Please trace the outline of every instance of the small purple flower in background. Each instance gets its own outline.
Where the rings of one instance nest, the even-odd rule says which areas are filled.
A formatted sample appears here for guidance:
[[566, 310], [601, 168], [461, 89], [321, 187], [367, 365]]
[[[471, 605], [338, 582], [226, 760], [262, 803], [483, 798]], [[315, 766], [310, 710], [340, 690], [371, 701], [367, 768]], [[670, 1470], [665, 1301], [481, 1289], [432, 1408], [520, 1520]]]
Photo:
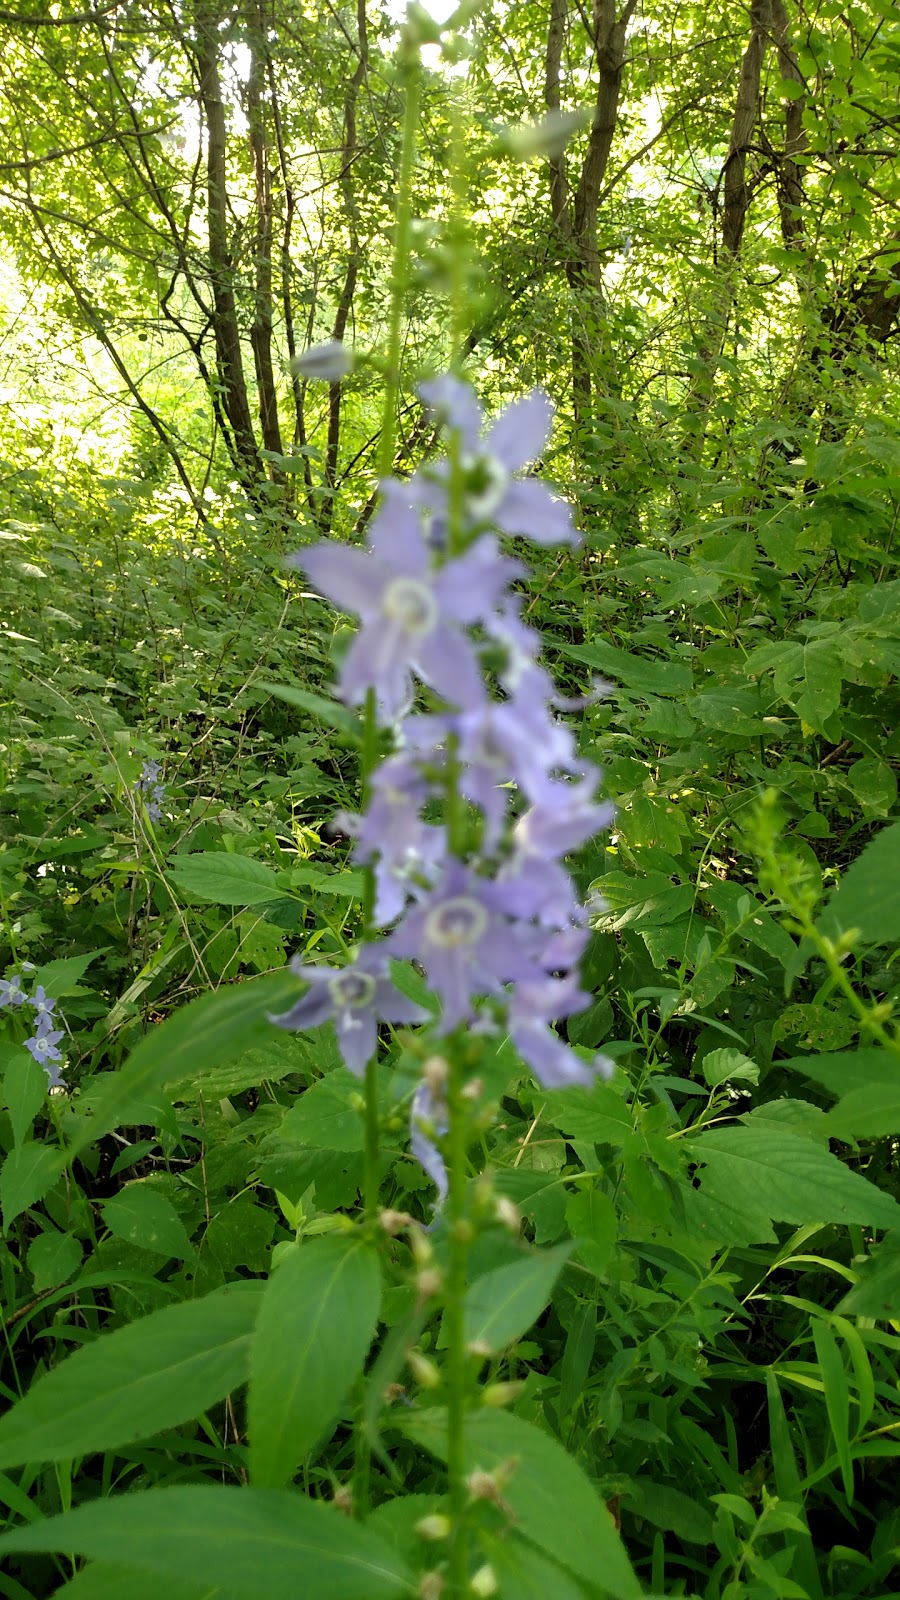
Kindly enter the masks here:
[[16, 974], [9, 979], [0, 979], [0, 1007], [21, 1005], [26, 1001], [27, 997], [22, 986], [22, 980], [20, 975]]
[[446, 1064], [433, 1057], [425, 1066], [422, 1078], [414, 1094], [410, 1116], [410, 1147], [413, 1155], [436, 1187], [438, 1209], [448, 1194], [448, 1180], [446, 1166], [434, 1139], [446, 1134], [448, 1127], [446, 1103], [442, 1092], [441, 1067], [446, 1078]]
[[270, 1019], [278, 1026], [297, 1031], [315, 1027], [330, 1019], [334, 1024], [343, 1060], [350, 1071], [361, 1077], [377, 1045], [377, 1021], [392, 1023], [415, 1023], [427, 1020], [427, 1012], [399, 992], [388, 975], [386, 953], [369, 946], [362, 950], [357, 960], [342, 968], [306, 966], [298, 957], [291, 964], [291, 970], [310, 984], [307, 992], [288, 1012]]
[[154, 759], [144, 761], [141, 775], [134, 785], [135, 790], [143, 799], [148, 820], [155, 825], [162, 817], [162, 806], [166, 798], [165, 786], [161, 780], [161, 763]]

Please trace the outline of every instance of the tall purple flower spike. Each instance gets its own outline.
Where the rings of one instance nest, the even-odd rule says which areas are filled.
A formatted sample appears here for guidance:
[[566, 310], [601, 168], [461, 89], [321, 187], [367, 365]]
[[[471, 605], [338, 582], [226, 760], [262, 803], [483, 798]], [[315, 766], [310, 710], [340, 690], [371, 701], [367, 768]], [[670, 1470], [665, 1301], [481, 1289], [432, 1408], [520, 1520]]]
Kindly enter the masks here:
[[386, 956], [380, 949], [363, 948], [357, 960], [343, 968], [308, 966], [295, 957], [290, 969], [309, 984], [308, 990], [288, 1012], [269, 1018], [277, 1026], [296, 1031], [313, 1028], [329, 1020], [334, 1022], [339, 1046], [345, 1065], [357, 1076], [362, 1076], [377, 1047], [377, 1022], [416, 1023], [427, 1020], [428, 1013], [400, 993], [388, 975]]

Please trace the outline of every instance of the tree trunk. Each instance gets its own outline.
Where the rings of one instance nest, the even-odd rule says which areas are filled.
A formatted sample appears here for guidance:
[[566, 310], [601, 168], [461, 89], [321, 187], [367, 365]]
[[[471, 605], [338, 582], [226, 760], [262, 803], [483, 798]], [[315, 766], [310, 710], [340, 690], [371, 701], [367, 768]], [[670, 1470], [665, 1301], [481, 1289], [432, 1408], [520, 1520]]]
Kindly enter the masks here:
[[[279, 454], [283, 453], [272, 357], [272, 198], [262, 90], [267, 49], [259, 0], [248, 0], [247, 27], [250, 52], [250, 68], [247, 89], [247, 108], [250, 147], [254, 178], [254, 196], [256, 221], [254, 260], [255, 264], [254, 317], [251, 329], [262, 440], [266, 450]], [[281, 477], [276, 470], [272, 476]]]

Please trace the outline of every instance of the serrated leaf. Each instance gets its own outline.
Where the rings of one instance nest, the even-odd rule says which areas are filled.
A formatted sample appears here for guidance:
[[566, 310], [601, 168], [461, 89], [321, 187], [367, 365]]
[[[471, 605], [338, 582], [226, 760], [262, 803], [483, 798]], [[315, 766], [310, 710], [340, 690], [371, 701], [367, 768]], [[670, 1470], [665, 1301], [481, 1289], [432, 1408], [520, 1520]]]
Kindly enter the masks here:
[[900, 822], [882, 829], [848, 869], [818, 920], [818, 931], [833, 939], [855, 928], [863, 943], [892, 944], [900, 940]]
[[165, 1256], [183, 1260], [193, 1255], [193, 1247], [182, 1222], [170, 1200], [156, 1189], [141, 1180], [129, 1184], [104, 1204], [102, 1213], [105, 1226], [116, 1236]]
[[28, 1269], [31, 1274], [35, 1292], [39, 1293], [64, 1283], [77, 1271], [82, 1261], [82, 1245], [73, 1235], [54, 1231], [39, 1234], [32, 1242], [28, 1249], [27, 1262]]
[[48, 1081], [46, 1072], [27, 1050], [17, 1048], [7, 1066], [3, 1078], [3, 1099], [8, 1109], [14, 1144], [20, 1147], [29, 1133], [37, 1115], [46, 1102], [48, 1089]]
[[267, 1600], [389, 1600], [416, 1593], [407, 1565], [385, 1542], [332, 1507], [284, 1490], [263, 1490], [204, 1485], [184, 1485], [95, 1500], [62, 1515], [19, 1528], [0, 1536], [0, 1553], [64, 1551], [155, 1573], [161, 1582], [205, 1583], [225, 1589], [231, 1600], [260, 1600], [261, 1584]]
[[561, 1268], [574, 1247], [571, 1241], [562, 1245], [495, 1269], [484, 1274], [470, 1285], [465, 1298], [465, 1335], [467, 1344], [475, 1344], [492, 1353], [499, 1352], [529, 1329], [548, 1303]]
[[2, 1211], [4, 1229], [8, 1230], [18, 1215], [44, 1197], [59, 1177], [66, 1163], [63, 1155], [51, 1146], [30, 1142], [8, 1154], [0, 1170], [0, 1207]]
[[364, 1123], [357, 1102], [360, 1096], [360, 1084], [345, 1068], [339, 1068], [312, 1085], [298, 1098], [285, 1117], [281, 1129], [282, 1138], [315, 1148], [351, 1152], [361, 1151], [364, 1146]]
[[252, 1353], [248, 1411], [251, 1479], [260, 1487], [278, 1487], [287, 1482], [333, 1422], [362, 1366], [375, 1332], [380, 1302], [380, 1278], [377, 1255], [359, 1240], [327, 1235], [300, 1246], [285, 1256], [266, 1287]]
[[700, 1176], [701, 1194], [738, 1209], [744, 1204], [752, 1214], [762, 1209], [774, 1220], [796, 1223], [857, 1223], [887, 1228], [900, 1223], [900, 1204], [814, 1142], [769, 1124], [763, 1127], [746, 1126], [712, 1129], [689, 1143], [690, 1153], [706, 1167]]
[[224, 852], [200, 852], [195, 854], [171, 858], [167, 864], [167, 873], [187, 895], [221, 905], [252, 906], [276, 900], [289, 886], [287, 875], [278, 873], [265, 863], [252, 858]]
[[96, 1451], [112, 1450], [195, 1417], [245, 1381], [249, 1367], [250, 1340], [259, 1310], [261, 1286], [254, 1283], [219, 1291], [204, 1298], [164, 1308], [80, 1348], [35, 1383], [23, 1399], [0, 1419], [0, 1468], [56, 1460]]
[[632, 1116], [621, 1095], [608, 1084], [597, 1082], [590, 1088], [576, 1087], [549, 1092], [544, 1106], [543, 1118], [571, 1138], [593, 1142], [600, 1142], [621, 1145], [632, 1131]]
[[729, 1047], [725, 1047], [710, 1052], [702, 1059], [701, 1070], [709, 1087], [715, 1088], [728, 1081], [748, 1081], [756, 1084], [759, 1080], [759, 1068], [743, 1053]]

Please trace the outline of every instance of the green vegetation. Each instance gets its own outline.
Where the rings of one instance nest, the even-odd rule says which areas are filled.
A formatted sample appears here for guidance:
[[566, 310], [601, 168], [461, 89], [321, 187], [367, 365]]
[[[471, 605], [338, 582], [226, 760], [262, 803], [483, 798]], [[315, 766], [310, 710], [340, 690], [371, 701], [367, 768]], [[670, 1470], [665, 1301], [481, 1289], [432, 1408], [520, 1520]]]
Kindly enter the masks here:
[[[466, 4], [445, 25], [379, 5], [37, 1], [0, 12], [0, 1157], [0, 1597], [81, 1600], [379, 1600], [499, 1595], [502, 1600], [886, 1600], [900, 1589], [900, 1177], [900, 807], [900, 232], [900, 23], [893, 0], [793, 0]], [[616, 820], [568, 860], [592, 917], [581, 977], [591, 1003], [557, 1026], [583, 1063], [602, 1051], [615, 1070], [590, 1086], [545, 1088], [504, 1033], [381, 1027], [378, 1067], [362, 1083], [346, 1069], [332, 1025], [293, 1033], [271, 1026], [302, 994], [290, 958], [338, 965], [372, 933], [373, 883], [348, 834], [390, 736], [371, 712], [332, 698], [353, 627], [287, 557], [325, 539], [359, 546], [377, 513], [379, 479], [406, 479], [448, 447], [451, 513], [464, 463], [417, 394], [422, 380], [464, 370], [491, 417], [538, 386], [556, 405], [540, 475], [569, 506], [582, 542], [523, 548], [522, 617], [537, 630], [582, 760], [597, 763]], [[410, 1105], [436, 1048], [454, 1058], [448, 1131], [430, 1129], [452, 1172], [448, 1214], [410, 1147]], [[317, 379], [302, 352], [334, 340], [355, 352], [347, 377]], [[436, 1011], [420, 962], [392, 969], [405, 997]], [[446, 813], [457, 844], [472, 819], [450, 779]]]

